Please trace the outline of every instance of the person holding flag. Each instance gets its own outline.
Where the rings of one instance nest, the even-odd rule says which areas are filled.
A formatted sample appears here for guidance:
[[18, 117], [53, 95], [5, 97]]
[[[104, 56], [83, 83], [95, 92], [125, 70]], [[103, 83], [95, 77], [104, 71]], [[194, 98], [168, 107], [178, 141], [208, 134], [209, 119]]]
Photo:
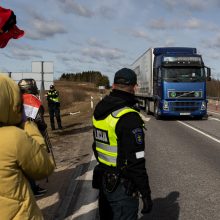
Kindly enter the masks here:
[[[21, 91], [22, 95], [23, 105], [25, 113], [27, 120], [32, 120], [36, 123], [39, 130], [43, 136], [46, 130], [47, 126], [44, 120], [44, 108], [42, 104], [40, 99], [36, 96], [38, 96], [38, 89], [36, 83], [34, 79], [23, 79], [18, 82], [18, 85]], [[45, 194], [47, 190], [40, 187], [33, 179], [29, 178], [29, 182], [32, 190], [36, 198], [44, 195]]]
[[[33, 219], [43, 220], [44, 218], [37, 204], [31, 189], [28, 179], [38, 180], [46, 178], [52, 173], [55, 168], [55, 165], [52, 156], [48, 153], [45, 141], [35, 122], [31, 120], [27, 120], [25, 113], [20, 90], [18, 85], [10, 78], [0, 73], [0, 147], [0, 174], [1, 178], [0, 185], [0, 200], [1, 220], [16, 219]], [[16, 16], [12, 10], [0, 7], [0, 48], [6, 47], [10, 39], [18, 39], [24, 35], [24, 31], [19, 29], [16, 25]]]
[[49, 176], [54, 171], [55, 166], [50, 153], [48, 154], [45, 141], [38, 128], [35, 122], [27, 119], [24, 112], [22, 102], [20, 90], [17, 84], [13, 80], [6, 76], [0, 73], [0, 147], [0, 174], [1, 178], [0, 185], [0, 200], [1, 220], [18, 219], [36, 219], [43, 220], [43, 216], [37, 204], [30, 186], [28, 179], [40, 180]]

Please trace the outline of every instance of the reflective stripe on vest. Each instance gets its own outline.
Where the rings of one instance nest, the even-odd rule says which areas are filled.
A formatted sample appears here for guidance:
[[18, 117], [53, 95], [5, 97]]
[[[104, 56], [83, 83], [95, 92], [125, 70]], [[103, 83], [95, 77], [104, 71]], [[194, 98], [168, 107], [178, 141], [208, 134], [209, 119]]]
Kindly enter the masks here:
[[[53, 101], [54, 102], [59, 102], [59, 97], [57, 91], [49, 91], [48, 93], [49, 99]], [[57, 96], [55, 98], [51, 96]]]
[[125, 107], [115, 111], [108, 115], [105, 119], [101, 120], [96, 120], [93, 116], [94, 136], [94, 137], [96, 145], [96, 149], [98, 156], [98, 158], [99, 162], [109, 166], [117, 167], [117, 157], [118, 153], [117, 140], [117, 136], [115, 132], [115, 130], [117, 123], [121, 116], [130, 112], [135, 112], [139, 114], [139, 112], [129, 107]]

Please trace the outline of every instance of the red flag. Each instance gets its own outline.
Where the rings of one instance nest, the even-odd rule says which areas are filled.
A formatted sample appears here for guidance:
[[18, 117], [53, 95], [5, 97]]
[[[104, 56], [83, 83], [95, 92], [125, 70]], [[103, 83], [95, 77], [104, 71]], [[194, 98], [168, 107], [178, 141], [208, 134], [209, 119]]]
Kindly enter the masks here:
[[42, 104], [39, 98], [32, 94], [23, 94], [23, 104], [26, 117], [33, 118], [31, 119], [35, 119], [39, 110], [39, 109]]
[[16, 26], [16, 16], [12, 10], [8, 9], [6, 9], [0, 6], [0, 48], [4, 48], [6, 46], [10, 39], [17, 39], [23, 36], [24, 35], [24, 31], [20, 29]]

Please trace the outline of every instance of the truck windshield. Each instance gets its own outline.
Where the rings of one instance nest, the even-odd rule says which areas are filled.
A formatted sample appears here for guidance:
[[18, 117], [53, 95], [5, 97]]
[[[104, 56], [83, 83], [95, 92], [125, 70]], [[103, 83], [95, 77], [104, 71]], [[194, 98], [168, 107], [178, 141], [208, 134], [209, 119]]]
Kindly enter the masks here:
[[163, 68], [162, 71], [163, 80], [169, 82], [200, 82], [205, 81], [205, 72], [204, 68], [198, 67], [188, 67], [190, 68], [182, 67], [177, 67], [173, 68], [173, 67], [171, 68]]

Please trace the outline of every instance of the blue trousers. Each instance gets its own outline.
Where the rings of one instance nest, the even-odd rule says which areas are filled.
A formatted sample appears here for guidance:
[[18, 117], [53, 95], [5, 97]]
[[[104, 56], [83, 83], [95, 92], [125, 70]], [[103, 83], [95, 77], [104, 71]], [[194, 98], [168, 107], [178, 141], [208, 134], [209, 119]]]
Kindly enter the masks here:
[[103, 189], [100, 190], [99, 199], [99, 210], [100, 220], [138, 220], [138, 216], [139, 198], [135, 197], [128, 196], [125, 192], [125, 189], [122, 183], [119, 183], [119, 184], [115, 191], [110, 193]]

